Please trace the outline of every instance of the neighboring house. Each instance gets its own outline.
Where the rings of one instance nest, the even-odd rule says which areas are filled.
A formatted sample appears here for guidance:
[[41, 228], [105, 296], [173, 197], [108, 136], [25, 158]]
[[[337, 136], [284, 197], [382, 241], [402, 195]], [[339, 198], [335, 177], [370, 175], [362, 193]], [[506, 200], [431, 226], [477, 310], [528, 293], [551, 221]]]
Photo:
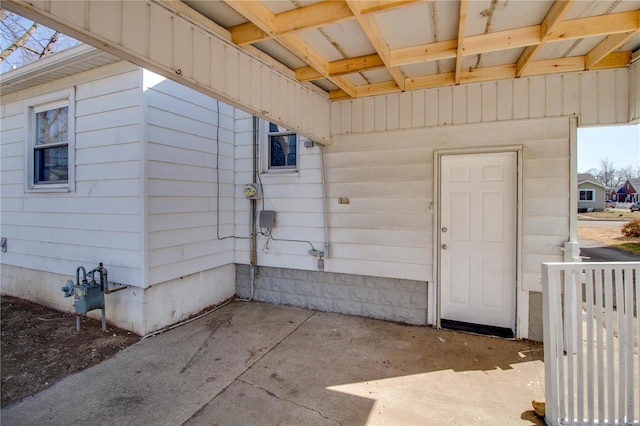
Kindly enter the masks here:
[[606, 195], [605, 186], [599, 182], [590, 174], [587, 173], [583, 174], [578, 174], [578, 212], [595, 211], [603, 211]]
[[628, 203], [634, 203], [640, 201], [640, 178], [626, 180], [622, 187], [618, 189], [617, 193], [617, 197], [619, 202]]
[[[70, 311], [72, 301], [63, 298], [60, 288], [79, 266], [92, 267], [103, 261], [111, 280], [130, 288], [107, 296], [107, 317], [112, 323], [142, 334], [167, 326], [233, 296], [415, 324], [480, 324], [510, 330], [519, 337], [542, 340], [541, 262], [567, 260], [575, 256], [576, 195], [572, 180], [571, 146], [576, 144], [577, 106], [590, 121], [610, 110], [608, 101], [571, 104], [581, 89], [600, 84], [627, 88], [627, 69], [570, 74], [562, 88], [562, 77], [534, 77], [423, 90], [336, 102], [331, 105], [331, 144], [323, 146], [152, 73], [84, 45], [3, 75], [0, 235], [7, 239], [7, 251], [0, 253], [2, 292]], [[628, 92], [622, 89], [609, 91], [612, 104], [627, 102]], [[279, 105], [304, 95], [292, 90]], [[325, 120], [311, 112], [309, 127]], [[566, 97], [565, 109], [551, 108]]]

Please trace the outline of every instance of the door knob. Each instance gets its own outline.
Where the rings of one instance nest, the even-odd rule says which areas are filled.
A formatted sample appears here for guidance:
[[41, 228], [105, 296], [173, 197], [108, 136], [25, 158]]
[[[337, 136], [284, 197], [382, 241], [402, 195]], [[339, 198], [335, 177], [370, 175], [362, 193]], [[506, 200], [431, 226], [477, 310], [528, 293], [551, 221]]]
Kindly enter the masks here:
[[447, 245], [446, 244], [442, 244], [441, 247], [444, 251], [445, 250], [447, 249]]

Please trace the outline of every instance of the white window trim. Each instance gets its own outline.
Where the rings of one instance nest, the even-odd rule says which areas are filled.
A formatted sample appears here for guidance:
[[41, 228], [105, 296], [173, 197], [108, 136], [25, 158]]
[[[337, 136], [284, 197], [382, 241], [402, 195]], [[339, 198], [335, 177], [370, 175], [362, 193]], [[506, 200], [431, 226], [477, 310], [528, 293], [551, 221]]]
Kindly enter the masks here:
[[269, 126], [270, 122], [265, 120], [260, 120], [259, 131], [259, 138], [261, 149], [260, 148], [261, 160], [260, 164], [261, 166], [261, 171], [263, 175], [275, 175], [298, 176], [300, 169], [300, 150], [303, 145], [304, 138], [299, 134], [292, 130], [291, 132], [296, 134], [296, 168], [289, 168], [273, 169], [269, 167], [269, 156], [270, 152], [269, 139]]
[[[578, 194], [578, 201], [584, 203], [595, 203], [596, 201], [596, 194], [594, 189], [579, 189]], [[582, 192], [591, 192], [592, 194], [591, 200], [587, 200], [581, 199], [580, 194]]]
[[[25, 163], [24, 172], [25, 192], [75, 192], [75, 91], [73, 87], [32, 98], [25, 101]], [[64, 105], [68, 105], [68, 179], [66, 183], [58, 183], [36, 184], [34, 180], [35, 114], [40, 111], [54, 107], [58, 107]]]

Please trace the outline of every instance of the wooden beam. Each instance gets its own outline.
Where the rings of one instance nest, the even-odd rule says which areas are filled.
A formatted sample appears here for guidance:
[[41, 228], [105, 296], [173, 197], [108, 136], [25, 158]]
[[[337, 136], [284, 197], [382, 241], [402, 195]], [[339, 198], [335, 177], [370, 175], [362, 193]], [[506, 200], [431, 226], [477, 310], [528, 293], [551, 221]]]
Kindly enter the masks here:
[[360, 26], [367, 36], [369, 40], [385, 65], [388, 71], [400, 89], [400, 90], [404, 90], [404, 86], [405, 78], [399, 68], [392, 66], [390, 60], [390, 50], [372, 14], [362, 16], [361, 9], [364, 3], [356, 0], [347, 0], [348, 5]]
[[467, 0], [460, 0], [460, 6], [458, 23], [458, 27], [457, 50], [456, 54], [455, 75], [454, 80], [455, 84], [460, 84], [460, 77], [461, 65], [463, 56], [465, 27], [467, 8]]
[[[328, 73], [331, 77], [382, 68], [384, 68], [384, 64], [377, 53], [358, 57], [329, 62], [328, 65]], [[296, 77], [299, 81], [308, 81], [322, 78], [324, 76], [311, 67], [302, 67], [294, 70]]]
[[624, 44], [635, 35], [638, 31], [618, 34], [612, 34], [608, 36], [592, 49], [585, 55], [585, 69], [591, 69], [615, 50]]
[[440, 42], [426, 44], [404, 48], [394, 49], [390, 51], [390, 65], [394, 67], [444, 59], [448, 59], [456, 57], [457, 49], [457, 40], [449, 40]]
[[631, 61], [632, 55], [632, 51], [625, 51], [621, 52], [615, 52], [608, 55], [589, 69], [593, 70], [602, 69], [618, 68], [622, 68], [628, 65]]
[[265, 40], [272, 39], [271, 35], [263, 31], [257, 26], [251, 22], [246, 23], [231, 27], [229, 29], [233, 43], [242, 47]]
[[464, 55], [472, 55], [528, 46], [537, 44], [540, 40], [540, 25], [524, 27], [509, 30], [501, 31], [467, 37], [464, 40]]
[[362, 15], [373, 14], [386, 11], [393, 9], [412, 5], [418, 3], [426, 1], [434, 1], [432, 0], [392, 0], [388, 1], [374, 0], [368, 0], [364, 2], [363, 6], [360, 11]]
[[291, 33], [278, 35], [275, 29], [276, 15], [260, 2], [254, 1], [232, 0], [224, 0], [227, 4], [261, 29], [261, 30], [270, 35], [291, 52], [307, 63], [317, 71], [351, 96], [355, 97], [356, 94], [355, 85], [342, 76], [330, 77], [328, 73], [328, 63], [319, 53], [314, 50], [301, 38], [296, 33]]
[[521, 77], [569, 72], [583, 71], [585, 65], [584, 56], [577, 56], [573, 57], [550, 59], [544, 60], [532, 61], [527, 68], [525, 73]]
[[417, 77], [407, 78], [405, 85], [406, 90], [413, 90], [431, 88], [439, 87], [443, 86], [447, 86], [455, 84], [455, 72], [449, 72], [447, 73], [442, 73], [438, 74], [428, 75]]
[[516, 76], [520, 76], [525, 72], [527, 67], [552, 32], [566, 14], [572, 7], [576, 0], [556, 0], [545, 17], [541, 25], [540, 36], [540, 40], [539, 44], [527, 47], [517, 61]]
[[567, 40], [621, 33], [637, 30], [640, 28], [640, 11], [636, 10], [627, 12], [583, 18], [560, 22], [548, 36], [546, 40], [547, 42]]

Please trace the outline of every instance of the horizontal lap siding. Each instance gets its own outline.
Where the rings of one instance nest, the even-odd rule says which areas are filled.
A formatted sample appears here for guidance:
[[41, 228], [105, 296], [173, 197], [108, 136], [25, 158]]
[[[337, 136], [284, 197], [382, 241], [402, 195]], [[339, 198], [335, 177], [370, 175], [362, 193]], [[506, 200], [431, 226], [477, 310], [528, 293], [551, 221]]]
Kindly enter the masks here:
[[[276, 214], [276, 224], [271, 233], [271, 238], [260, 234], [257, 239], [258, 265], [298, 269], [317, 270], [317, 259], [309, 254], [310, 249], [324, 250], [324, 227], [320, 147], [316, 145], [310, 148], [304, 147], [304, 141], [300, 139], [298, 143], [299, 161], [299, 172], [279, 174], [261, 173], [259, 183], [261, 183], [263, 197], [258, 203], [257, 210], [274, 210]], [[251, 182], [253, 127], [252, 118], [238, 110], [237, 117], [236, 155], [236, 235], [247, 238], [250, 231], [250, 202], [244, 197], [243, 190], [244, 184]], [[250, 245], [248, 239], [238, 239], [236, 245], [236, 262], [241, 263], [249, 263], [250, 255]], [[259, 150], [261, 155], [266, 153], [261, 146]], [[267, 141], [260, 138], [261, 144]]]
[[[233, 262], [233, 239], [218, 239], [232, 234], [234, 230], [234, 158], [233, 134], [234, 130], [234, 111], [231, 107], [171, 81], [160, 79], [145, 71], [145, 80], [155, 80], [145, 93], [148, 128], [147, 168], [148, 249], [149, 285], [155, 284], [224, 265]], [[220, 170], [216, 174], [217, 163]], [[215, 142], [218, 136], [221, 143]]]
[[[8, 239], [8, 251], [2, 254], [2, 263], [63, 274], [73, 275], [78, 266], [92, 267], [103, 261], [112, 281], [140, 286], [141, 274], [141, 231], [139, 118], [140, 118], [139, 71], [125, 68], [109, 78], [99, 78], [91, 82], [91, 72], [77, 76], [86, 83], [75, 85], [75, 122], [76, 136], [75, 143], [76, 175], [75, 193], [37, 193], [24, 191], [25, 119], [24, 109], [29, 101], [18, 101], [2, 107], [2, 172], [0, 234]], [[39, 93], [46, 93], [49, 86], [44, 86]]]
[[[434, 198], [434, 150], [443, 149], [517, 145], [523, 147], [523, 280], [526, 287], [533, 289], [539, 285], [539, 260], [552, 261], [563, 260], [559, 247], [569, 238], [569, 120], [565, 118], [465, 125], [335, 136], [333, 144], [325, 149], [330, 235], [333, 257], [325, 264], [333, 272], [371, 275], [429, 281], [433, 280], [433, 233], [434, 213], [438, 210]], [[338, 197], [349, 197], [350, 204], [338, 204]]]

